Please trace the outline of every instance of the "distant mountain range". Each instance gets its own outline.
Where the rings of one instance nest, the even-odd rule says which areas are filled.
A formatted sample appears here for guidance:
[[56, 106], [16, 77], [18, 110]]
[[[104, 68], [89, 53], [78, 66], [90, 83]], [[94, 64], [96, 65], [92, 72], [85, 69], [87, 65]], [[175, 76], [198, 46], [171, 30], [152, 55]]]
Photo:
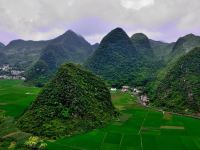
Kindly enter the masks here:
[[6, 46], [4, 44], [0, 42], [0, 49], [1, 49]]
[[[29, 41], [19, 40], [15, 40], [11, 42], [6, 46], [2, 49], [0, 50], [6, 57], [6, 62], [12, 66], [13, 66], [17, 67], [21, 69], [25, 69], [27, 68], [37, 60], [41, 53], [43, 49], [44, 48], [48, 45], [49, 41]], [[0, 62], [0, 63], [4, 63], [2, 62]]]
[[[12, 41], [6, 46], [2, 48], [1, 47], [4, 45], [0, 46], [0, 50], [1, 54], [2, 52], [6, 58], [6, 62], [12, 66], [14, 66], [24, 70], [28, 69], [29, 67], [35, 63], [43, 56], [40, 55], [44, 55], [48, 52], [45, 51], [51, 51], [48, 49], [52, 49], [52, 47], [54, 47], [52, 51], [57, 51], [54, 48], [60, 49], [64, 49], [67, 53], [63, 54], [66, 59], [73, 62], [79, 63], [83, 63], [93, 50], [93, 46], [88, 43], [83, 37], [77, 34], [70, 30], [68, 31], [62, 35], [54, 39], [45, 41], [32, 41], [16, 40]], [[5, 61], [3, 62], [0, 61], [0, 64], [5, 63]], [[85, 54], [84, 52], [85, 48], [87, 49]]]
[[175, 43], [171, 53], [170, 55], [171, 57], [175, 56], [179, 56], [189, 52], [189, 51], [195, 47], [199, 47], [200, 45], [200, 36], [197, 36], [193, 34], [189, 34], [185, 36], [178, 39], [176, 43]]
[[86, 60], [93, 52], [95, 48], [91, 45], [81, 36], [70, 30], [68, 31], [62, 35], [50, 41], [48, 45], [45, 47], [41, 53], [39, 58], [34, 65], [29, 68], [26, 74], [26, 78], [27, 78], [26, 82], [29, 83], [40, 85], [40, 84], [44, 84], [53, 74], [62, 63], [67, 62], [71, 62], [81, 64], [86, 61]]
[[120, 28], [116, 28], [106, 35], [99, 44], [99, 43], [92, 45], [81, 36], [70, 30], [54, 39], [45, 41], [33, 41], [15, 40], [11, 42], [6, 46], [0, 43], [0, 65], [6, 63], [26, 71], [26, 84], [30, 84], [38, 86], [43, 86], [49, 79], [53, 77], [60, 65], [66, 62], [70, 62], [83, 65], [86, 68], [95, 74], [100, 76], [111, 86], [120, 87], [123, 85], [128, 85], [136, 87], [143, 87], [143, 91], [148, 94], [149, 97], [153, 103], [158, 106], [167, 109], [173, 109], [176, 111], [184, 111], [194, 112], [199, 110], [199, 97], [198, 93], [200, 93], [199, 84], [199, 78], [200, 74], [199, 70], [199, 48], [195, 48], [200, 46], [200, 36], [189, 34], [183, 37], [181, 37], [175, 42], [167, 43], [150, 39], [143, 33], [137, 33], [129, 37], [125, 31]]
[[174, 45], [174, 41], [173, 43], [167, 43], [159, 41], [151, 40], [150, 38], [150, 43], [154, 53], [158, 59], [162, 60], [166, 60], [171, 52]]

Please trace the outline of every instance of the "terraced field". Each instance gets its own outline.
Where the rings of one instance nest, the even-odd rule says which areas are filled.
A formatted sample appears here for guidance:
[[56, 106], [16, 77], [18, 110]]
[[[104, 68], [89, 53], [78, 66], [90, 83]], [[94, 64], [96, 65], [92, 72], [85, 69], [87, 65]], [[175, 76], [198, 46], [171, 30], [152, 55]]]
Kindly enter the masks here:
[[[59, 139], [55, 141], [47, 141], [49, 150], [119, 150], [200, 150], [200, 120], [182, 116], [172, 115], [168, 113], [158, 112], [154, 110], [140, 106], [136, 102], [136, 98], [131, 96], [129, 93], [123, 93], [119, 92], [112, 93], [112, 98], [113, 102], [117, 109], [121, 112], [121, 116], [116, 120], [112, 122], [104, 128], [100, 129], [97, 129], [87, 133], [70, 137], [66, 137]], [[10, 116], [10, 122], [20, 114], [22, 113], [35, 97], [40, 90], [36, 88], [32, 87], [27, 87], [23, 86], [21, 81], [12, 81], [0, 80], [0, 109], [6, 111], [6, 115]], [[19, 137], [26, 135], [27, 134], [22, 134], [16, 129], [14, 129], [14, 124], [8, 129], [13, 128], [13, 130], [3, 131], [2, 125], [0, 125], [0, 136], [14, 136], [19, 135]], [[0, 150], [1, 148], [1, 142], [0, 144]], [[9, 118], [8, 123], [9, 125]]]
[[97, 149], [108, 150], [200, 150], [200, 120], [185, 117], [181, 116], [177, 116], [160, 112], [157, 112], [153, 110], [144, 108], [134, 103], [134, 98], [128, 94], [118, 93], [113, 93], [113, 101], [116, 106], [121, 109], [122, 114], [119, 120], [115, 121], [106, 127], [102, 129], [95, 130], [86, 134], [82, 135], [78, 135], [73, 137], [68, 137], [58, 140], [54, 142], [48, 142], [49, 148], [51, 150], [58, 148], [60, 149], [83, 150], [93, 150]]

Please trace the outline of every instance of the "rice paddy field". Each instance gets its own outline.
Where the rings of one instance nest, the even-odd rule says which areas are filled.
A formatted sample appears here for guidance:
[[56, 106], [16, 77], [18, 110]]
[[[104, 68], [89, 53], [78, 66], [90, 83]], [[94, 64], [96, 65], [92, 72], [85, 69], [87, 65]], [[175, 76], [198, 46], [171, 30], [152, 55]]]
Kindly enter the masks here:
[[[130, 93], [122, 93], [119, 91], [112, 93], [112, 101], [115, 106], [121, 113], [120, 117], [103, 128], [94, 130], [87, 133], [70, 137], [64, 137], [60, 139], [53, 141], [47, 141], [48, 147], [49, 150], [200, 150], [200, 120], [183, 116], [179, 116], [164, 112], [159, 112], [152, 109], [141, 106], [136, 103], [136, 97], [130, 95]], [[33, 87], [29, 87], [23, 86], [21, 81], [13, 80], [0, 80], [0, 110], [5, 112], [6, 116], [11, 120], [18, 117], [28, 106], [35, 98], [40, 90], [40, 89]], [[1, 124], [0, 127], [0, 137], [11, 136], [18, 136], [10, 133], [19, 133], [18, 129], [14, 129], [14, 126], [7, 127], [7, 130], [3, 129]], [[0, 141], [0, 149], [6, 149], [5, 142], [3, 146]]]

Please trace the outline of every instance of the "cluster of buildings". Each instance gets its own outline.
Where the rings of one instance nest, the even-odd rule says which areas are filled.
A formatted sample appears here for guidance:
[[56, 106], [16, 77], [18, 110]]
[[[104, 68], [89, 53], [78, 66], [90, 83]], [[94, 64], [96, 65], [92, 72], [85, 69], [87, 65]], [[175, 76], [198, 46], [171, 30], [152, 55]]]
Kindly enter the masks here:
[[7, 64], [3, 64], [5, 65], [0, 66], [0, 70], [5, 71], [10, 71], [8, 70], [13, 69]]
[[[149, 105], [149, 100], [146, 94], [142, 94], [144, 93], [140, 90], [136, 88], [132, 88], [128, 86], [122, 86], [121, 91], [122, 92], [132, 92], [132, 94], [138, 97], [138, 99], [139, 103], [140, 103], [145, 106]], [[118, 89], [114, 88], [109, 89], [113, 92], [118, 91], [116, 90]]]
[[4, 64], [0, 66], [0, 79], [5, 79], [20, 80], [25, 80], [25, 76], [24, 78], [23, 75], [24, 71], [18, 70], [13, 68], [8, 64]]

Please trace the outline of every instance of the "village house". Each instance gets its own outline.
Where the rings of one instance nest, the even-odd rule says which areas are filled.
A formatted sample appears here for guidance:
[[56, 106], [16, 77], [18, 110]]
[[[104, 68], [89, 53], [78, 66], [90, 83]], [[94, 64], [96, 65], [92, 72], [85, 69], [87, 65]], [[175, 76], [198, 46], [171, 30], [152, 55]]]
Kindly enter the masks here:
[[0, 79], [14, 80], [26, 80], [26, 78], [22, 76], [12, 76], [4, 75], [0, 75]]
[[134, 94], [140, 94], [142, 92], [136, 88], [133, 89]]
[[124, 92], [128, 92], [130, 88], [128, 87], [130, 86], [122, 86], [122, 87], [121, 91]]
[[0, 68], [1, 73], [0, 75], [0, 79], [16, 80], [25, 80], [26, 78], [22, 76], [22, 73], [24, 73], [24, 71], [13, 69], [12, 66], [11, 68], [9, 64], [3, 64]]
[[0, 69], [0, 70], [4, 71], [8, 71], [12, 68], [7, 64], [5, 64], [1, 66]]
[[117, 90], [118, 89], [114, 88], [109, 89], [114, 92], [117, 91]]
[[18, 76], [22, 74], [23, 73], [25, 72], [23, 71], [15, 70], [11, 70], [11, 75], [16, 76]]
[[142, 105], [147, 106], [149, 104], [149, 100], [147, 96], [148, 95], [141, 95], [140, 97], [140, 101]]

